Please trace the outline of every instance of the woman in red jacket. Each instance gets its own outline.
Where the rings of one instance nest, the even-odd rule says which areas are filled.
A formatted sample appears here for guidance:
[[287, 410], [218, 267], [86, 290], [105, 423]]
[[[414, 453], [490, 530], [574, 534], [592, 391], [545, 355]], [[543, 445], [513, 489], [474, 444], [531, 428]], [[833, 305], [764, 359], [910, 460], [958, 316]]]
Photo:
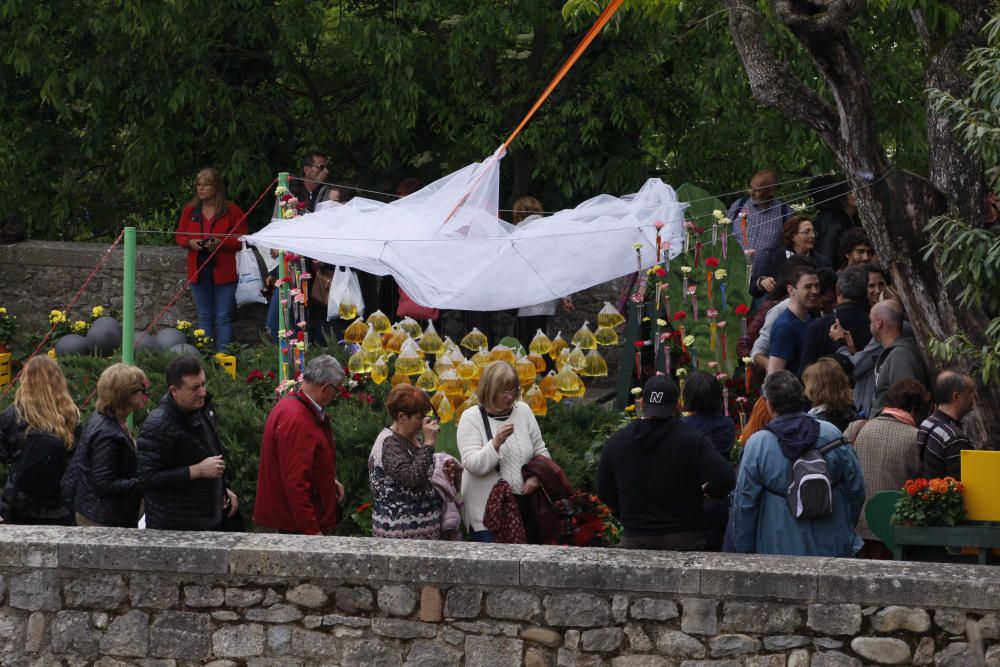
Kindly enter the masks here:
[[199, 325], [208, 337], [215, 339], [216, 349], [221, 351], [233, 340], [232, 316], [237, 285], [236, 254], [241, 248], [240, 237], [248, 233], [244, 215], [239, 207], [226, 199], [224, 186], [218, 170], [206, 167], [198, 173], [195, 182], [196, 197], [185, 206], [175, 235], [177, 244], [188, 250], [187, 265], [188, 280], [196, 303]]

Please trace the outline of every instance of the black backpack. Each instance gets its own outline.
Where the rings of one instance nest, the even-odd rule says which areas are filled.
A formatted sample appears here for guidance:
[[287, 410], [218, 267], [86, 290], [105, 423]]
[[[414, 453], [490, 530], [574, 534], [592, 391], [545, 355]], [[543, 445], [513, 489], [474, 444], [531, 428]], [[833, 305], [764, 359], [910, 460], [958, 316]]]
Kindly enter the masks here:
[[825, 458], [825, 454], [846, 443], [844, 437], [839, 437], [818, 448], [810, 448], [792, 462], [790, 468], [790, 480], [785, 496], [788, 508], [794, 518], [806, 520], [820, 519], [830, 516], [833, 511], [832, 490], [836, 483], [830, 479]]

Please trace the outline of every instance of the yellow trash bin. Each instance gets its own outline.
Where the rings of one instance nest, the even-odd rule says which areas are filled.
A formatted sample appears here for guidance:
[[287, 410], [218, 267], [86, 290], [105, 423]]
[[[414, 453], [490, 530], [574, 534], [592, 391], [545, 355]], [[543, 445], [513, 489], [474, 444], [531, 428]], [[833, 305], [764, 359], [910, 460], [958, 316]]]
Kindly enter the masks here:
[[237, 365], [237, 361], [235, 356], [229, 355], [222, 353], [218, 353], [214, 355], [214, 357], [219, 365], [234, 379], [236, 379]]

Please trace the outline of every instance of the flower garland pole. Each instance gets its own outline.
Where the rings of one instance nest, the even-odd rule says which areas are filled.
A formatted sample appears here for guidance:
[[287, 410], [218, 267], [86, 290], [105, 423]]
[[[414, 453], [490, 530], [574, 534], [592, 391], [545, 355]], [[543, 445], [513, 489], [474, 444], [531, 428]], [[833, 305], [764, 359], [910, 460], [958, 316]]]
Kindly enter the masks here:
[[[286, 279], [285, 250], [279, 250], [278, 309], [278, 321], [279, 381], [283, 383], [289, 379], [289, 371], [286, 361], [285, 351], [288, 344], [285, 334], [290, 324], [286, 321], [286, 310], [284, 306], [288, 302], [289, 292]], [[289, 172], [279, 172], [278, 177], [278, 185], [279, 201], [282, 194], [289, 192]], [[284, 207], [281, 207], [283, 218], [284, 216]]]

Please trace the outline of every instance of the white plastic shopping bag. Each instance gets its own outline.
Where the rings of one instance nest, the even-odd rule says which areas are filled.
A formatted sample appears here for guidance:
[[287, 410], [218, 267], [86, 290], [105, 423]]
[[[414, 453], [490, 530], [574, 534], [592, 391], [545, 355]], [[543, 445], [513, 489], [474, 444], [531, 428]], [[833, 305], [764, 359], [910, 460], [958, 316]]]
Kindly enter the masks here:
[[267, 299], [262, 295], [263, 283], [256, 255], [252, 248], [248, 248], [244, 242], [240, 251], [236, 253], [238, 281], [235, 299], [238, 306], [256, 303], [267, 303]]
[[343, 266], [337, 266], [331, 284], [327, 306], [327, 320], [336, 318], [351, 319], [362, 316], [365, 308], [358, 278], [355, 272]]

